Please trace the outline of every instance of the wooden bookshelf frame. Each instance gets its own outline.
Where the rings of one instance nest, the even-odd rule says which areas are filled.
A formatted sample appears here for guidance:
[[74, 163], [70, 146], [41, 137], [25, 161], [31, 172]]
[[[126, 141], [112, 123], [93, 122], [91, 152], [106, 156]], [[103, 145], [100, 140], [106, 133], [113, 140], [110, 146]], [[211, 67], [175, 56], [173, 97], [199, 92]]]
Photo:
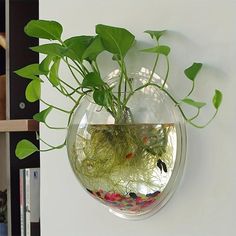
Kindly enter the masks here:
[[19, 160], [15, 155], [16, 144], [23, 139], [27, 139], [34, 143], [38, 147], [39, 143], [34, 132], [28, 132], [30, 131], [38, 131], [38, 123], [32, 120], [33, 115], [39, 111], [39, 102], [29, 103], [25, 98], [25, 89], [30, 81], [28, 81], [17, 76], [14, 71], [30, 63], [37, 63], [39, 59], [37, 54], [30, 51], [28, 47], [38, 45], [38, 40], [27, 37], [23, 30], [26, 23], [32, 19], [38, 19], [39, 0], [23, 0], [19, 1], [13, 0], [0, 0], [1, 2], [5, 1], [6, 6], [5, 13], [6, 27], [5, 31], [6, 37], [6, 120], [0, 120], [0, 132], [5, 132], [6, 140], [6, 147], [8, 190], [8, 236], [21, 236], [20, 223], [20, 212], [19, 189], [19, 170], [23, 168], [31, 168], [40, 167], [40, 161], [38, 152], [23, 160]]
[[34, 120], [30, 119], [20, 119], [16, 120], [0, 120], [0, 132], [14, 132], [31, 131], [38, 131], [39, 129], [39, 123]]

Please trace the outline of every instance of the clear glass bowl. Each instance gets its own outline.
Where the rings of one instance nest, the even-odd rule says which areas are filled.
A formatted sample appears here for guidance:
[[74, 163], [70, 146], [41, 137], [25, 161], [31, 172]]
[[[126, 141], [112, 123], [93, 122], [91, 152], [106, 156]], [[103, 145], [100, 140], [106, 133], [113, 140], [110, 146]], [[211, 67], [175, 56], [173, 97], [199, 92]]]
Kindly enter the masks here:
[[[168, 201], [174, 192], [182, 176], [186, 157], [186, 130], [185, 123], [179, 110], [170, 98], [161, 90], [154, 86], [149, 86], [139, 90], [132, 96], [127, 105], [129, 112], [132, 116], [132, 122], [128, 122], [116, 124], [114, 119], [107, 111], [96, 104], [94, 104], [89, 96], [85, 97], [82, 101], [74, 115], [68, 131], [67, 143], [67, 147], [70, 163], [75, 174], [81, 184], [86, 189], [87, 193], [109, 208], [111, 212], [120, 217], [128, 219], [141, 219], [154, 214]], [[152, 73], [147, 69], [143, 68], [138, 72], [130, 75], [136, 87], [145, 84]], [[119, 75], [119, 70], [115, 70], [108, 76], [107, 81], [111, 83], [116, 80]], [[158, 75], [154, 74], [153, 79], [155, 83], [162, 84], [162, 81]], [[171, 90], [165, 85], [165, 89]]]

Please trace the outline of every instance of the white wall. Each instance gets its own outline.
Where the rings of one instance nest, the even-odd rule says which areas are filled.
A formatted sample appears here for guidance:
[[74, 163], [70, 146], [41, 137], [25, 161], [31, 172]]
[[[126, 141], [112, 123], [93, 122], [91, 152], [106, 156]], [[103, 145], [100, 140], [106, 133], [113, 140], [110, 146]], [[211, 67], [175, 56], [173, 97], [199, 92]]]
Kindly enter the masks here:
[[[52, 0], [40, 0], [40, 18], [59, 20], [64, 26], [66, 36], [77, 34], [90, 34], [94, 32], [94, 25], [101, 23], [126, 27], [136, 35], [138, 39], [146, 42], [149, 38], [141, 33], [147, 29], [168, 29], [172, 31], [167, 38], [173, 49], [171, 60], [172, 67], [171, 74], [171, 82], [178, 90], [180, 96], [184, 94], [187, 85], [182, 85], [183, 69], [190, 65], [194, 60], [203, 62], [206, 66], [200, 75], [197, 87], [202, 91], [195, 93], [197, 99], [210, 101], [214, 88], [221, 88], [224, 94], [223, 106], [214, 122], [202, 131], [188, 126], [188, 159], [184, 179], [171, 201], [156, 215], [144, 221], [135, 222], [122, 220], [112, 215], [102, 206], [88, 196], [81, 188], [70, 168], [65, 149], [48, 153], [42, 153], [41, 158], [41, 201], [41, 208], [42, 236], [79, 236], [133, 235], [192, 236], [207, 236], [236, 235], [235, 219], [236, 203], [236, 175], [235, 168], [236, 164], [235, 149], [236, 115], [235, 94], [236, 82], [235, 72], [236, 38], [236, 0], [180, 0], [176, 1], [164, 0], [151, 0], [147, 1], [131, 0], [95, 0], [91, 1], [71, 0], [64, 1]], [[53, 142], [59, 141], [58, 134], [52, 134], [42, 126], [42, 135]], [[47, 88], [42, 97], [51, 99], [52, 95]], [[62, 103], [67, 107], [69, 103], [65, 102], [58, 97], [54, 97], [57, 102]], [[213, 110], [209, 108], [204, 111], [207, 116]], [[63, 122], [63, 117], [54, 116], [61, 122]], [[143, 61], [137, 61], [137, 65], [142, 65]]]

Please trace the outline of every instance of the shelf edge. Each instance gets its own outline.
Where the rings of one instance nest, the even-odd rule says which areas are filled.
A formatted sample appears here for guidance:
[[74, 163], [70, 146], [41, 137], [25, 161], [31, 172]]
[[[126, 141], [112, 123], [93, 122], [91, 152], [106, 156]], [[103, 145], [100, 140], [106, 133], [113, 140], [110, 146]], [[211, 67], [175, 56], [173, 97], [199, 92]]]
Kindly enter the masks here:
[[38, 131], [39, 129], [39, 124], [37, 121], [30, 119], [20, 119], [16, 120], [0, 120], [0, 132], [13, 132], [34, 131]]

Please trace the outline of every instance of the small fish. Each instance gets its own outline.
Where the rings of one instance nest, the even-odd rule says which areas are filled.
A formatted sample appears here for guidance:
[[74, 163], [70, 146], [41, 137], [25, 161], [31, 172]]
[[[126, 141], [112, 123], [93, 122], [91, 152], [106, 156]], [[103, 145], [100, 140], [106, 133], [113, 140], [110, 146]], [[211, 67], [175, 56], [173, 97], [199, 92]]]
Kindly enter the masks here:
[[157, 166], [161, 171], [162, 173], [162, 169], [166, 174], [167, 170], [167, 167], [165, 163], [160, 159], [157, 161]]
[[167, 167], [165, 163], [163, 161], [162, 163], [163, 169], [166, 174], [167, 171]]
[[157, 162], [157, 166], [160, 170], [162, 173], [162, 161], [159, 159]]
[[134, 192], [130, 192], [129, 195], [131, 198], [136, 199], [137, 197], [137, 196]]
[[143, 138], [143, 143], [146, 144], [147, 144], [148, 140], [148, 138], [149, 137], [145, 136]]
[[147, 197], [156, 197], [159, 193], [160, 195], [160, 191], [157, 191], [153, 193], [146, 194]]
[[134, 153], [133, 152], [129, 152], [125, 157], [127, 158], [125, 159], [130, 159], [134, 157]]
[[90, 190], [86, 188], [86, 189], [89, 193], [93, 194], [94, 193]]

